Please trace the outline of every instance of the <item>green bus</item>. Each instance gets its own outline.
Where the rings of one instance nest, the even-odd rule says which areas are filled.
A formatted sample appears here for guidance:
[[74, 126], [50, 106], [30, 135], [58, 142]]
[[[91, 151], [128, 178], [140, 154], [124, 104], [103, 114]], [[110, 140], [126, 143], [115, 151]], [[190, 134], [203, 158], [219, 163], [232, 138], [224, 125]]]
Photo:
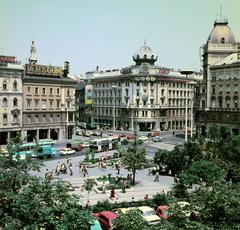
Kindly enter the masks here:
[[38, 142], [32, 142], [23, 144], [19, 146], [17, 146], [17, 150], [16, 157], [20, 159], [26, 159], [27, 156], [34, 157], [43, 158], [48, 157], [52, 157], [52, 158], [56, 156], [56, 150], [54, 144], [54, 142], [50, 140], [41, 140]]

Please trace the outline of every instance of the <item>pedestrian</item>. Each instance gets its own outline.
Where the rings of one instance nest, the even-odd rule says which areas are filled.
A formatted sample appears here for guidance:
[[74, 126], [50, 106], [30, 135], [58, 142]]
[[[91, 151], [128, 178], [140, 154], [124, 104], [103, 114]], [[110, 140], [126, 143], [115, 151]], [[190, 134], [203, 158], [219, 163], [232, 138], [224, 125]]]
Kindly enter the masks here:
[[69, 166], [72, 166], [72, 159], [70, 157], [69, 162]]
[[124, 179], [122, 182], [122, 189], [123, 193], [126, 193], [126, 181]]
[[144, 198], [144, 200], [148, 200], [149, 198], [148, 194], [146, 194]]
[[46, 168], [45, 179], [48, 179], [49, 177], [49, 170], [47, 169]]
[[67, 165], [69, 165], [69, 158], [67, 156]]
[[113, 186], [112, 189], [110, 193], [110, 197], [111, 199], [115, 199], [115, 191]]
[[72, 167], [72, 165], [69, 166], [70, 176], [74, 175], [73, 174]]
[[102, 193], [105, 194], [106, 192], [106, 188], [105, 181], [103, 181], [102, 189]]
[[58, 175], [60, 174], [61, 170], [61, 164], [62, 163], [58, 162], [56, 167], [55, 174]]
[[155, 182], [159, 182], [159, 173], [160, 172], [156, 171], [156, 175], [154, 181]]

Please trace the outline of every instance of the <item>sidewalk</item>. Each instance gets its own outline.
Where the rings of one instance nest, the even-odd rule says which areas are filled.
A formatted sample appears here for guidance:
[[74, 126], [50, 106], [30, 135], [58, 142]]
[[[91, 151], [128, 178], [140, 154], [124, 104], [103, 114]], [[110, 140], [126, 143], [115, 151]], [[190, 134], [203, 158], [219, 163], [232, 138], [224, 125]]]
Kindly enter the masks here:
[[[133, 187], [133, 191], [127, 191], [124, 193], [121, 191], [116, 191], [116, 198], [113, 200], [110, 199], [110, 190], [105, 194], [98, 194], [93, 190], [89, 193], [90, 201], [91, 205], [95, 204], [99, 201], [102, 201], [107, 199], [111, 202], [115, 202], [132, 201], [143, 200], [145, 195], [148, 194], [150, 199], [155, 194], [163, 192], [167, 193], [170, 189], [174, 182], [173, 177], [167, 176], [160, 176], [159, 182], [154, 182], [155, 176], [148, 176], [148, 169], [144, 169], [142, 170], [138, 170], [136, 174], [136, 185]], [[79, 171], [78, 166], [78, 162], [84, 159], [85, 156], [78, 156], [72, 158], [73, 168], [73, 176], [68, 175], [70, 174], [57, 176], [57, 178], [68, 181], [72, 184], [76, 191], [69, 192], [80, 196], [80, 202], [82, 205], [86, 205], [88, 197], [88, 194], [86, 190], [81, 191], [82, 185], [85, 184], [83, 176]], [[103, 169], [98, 167], [88, 169], [89, 175], [91, 177], [99, 177], [99, 176], [111, 174], [112, 176], [116, 176], [117, 171], [108, 165], [107, 168]], [[58, 161], [62, 163], [65, 162], [66, 164], [66, 159], [56, 159], [54, 160], [46, 161], [44, 167], [42, 167], [41, 172], [33, 172], [32, 174], [44, 177], [46, 169], [54, 172]], [[120, 172], [120, 176], [126, 177], [129, 172], [128, 170], [122, 168]], [[97, 155], [100, 156], [101, 154]]]

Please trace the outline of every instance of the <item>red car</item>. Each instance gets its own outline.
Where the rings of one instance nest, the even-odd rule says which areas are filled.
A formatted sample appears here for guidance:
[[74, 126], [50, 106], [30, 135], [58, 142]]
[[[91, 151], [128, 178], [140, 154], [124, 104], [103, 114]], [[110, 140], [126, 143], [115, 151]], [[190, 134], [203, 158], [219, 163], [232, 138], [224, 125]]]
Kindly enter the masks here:
[[156, 214], [160, 217], [166, 220], [169, 218], [168, 207], [169, 206], [158, 206], [155, 210]]
[[119, 138], [123, 138], [126, 137], [126, 134], [123, 133], [119, 135]]
[[112, 221], [117, 218], [119, 217], [119, 215], [111, 211], [104, 211], [97, 213], [93, 213], [93, 216], [97, 217], [98, 221], [99, 221], [102, 227], [102, 228], [111, 230], [112, 228], [113, 230], [113, 225]]

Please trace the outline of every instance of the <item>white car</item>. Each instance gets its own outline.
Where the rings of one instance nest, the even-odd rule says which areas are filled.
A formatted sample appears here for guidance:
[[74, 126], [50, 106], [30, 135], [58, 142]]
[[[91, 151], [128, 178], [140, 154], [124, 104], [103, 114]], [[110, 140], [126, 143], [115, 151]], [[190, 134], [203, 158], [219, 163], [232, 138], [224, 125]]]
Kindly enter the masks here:
[[141, 136], [137, 138], [140, 140], [145, 141], [149, 140], [148, 139], [148, 137], [146, 136]]
[[143, 218], [149, 226], [150, 225], [159, 224], [161, 219], [160, 218], [151, 207], [145, 206], [139, 206], [141, 207], [137, 207], [140, 211]]
[[82, 147], [86, 148], [90, 147], [90, 146], [89, 142], [84, 142], [80, 145], [82, 145]]
[[73, 150], [70, 148], [66, 148], [61, 151], [60, 152], [61, 155], [70, 155], [75, 153], [76, 151], [77, 150]]

